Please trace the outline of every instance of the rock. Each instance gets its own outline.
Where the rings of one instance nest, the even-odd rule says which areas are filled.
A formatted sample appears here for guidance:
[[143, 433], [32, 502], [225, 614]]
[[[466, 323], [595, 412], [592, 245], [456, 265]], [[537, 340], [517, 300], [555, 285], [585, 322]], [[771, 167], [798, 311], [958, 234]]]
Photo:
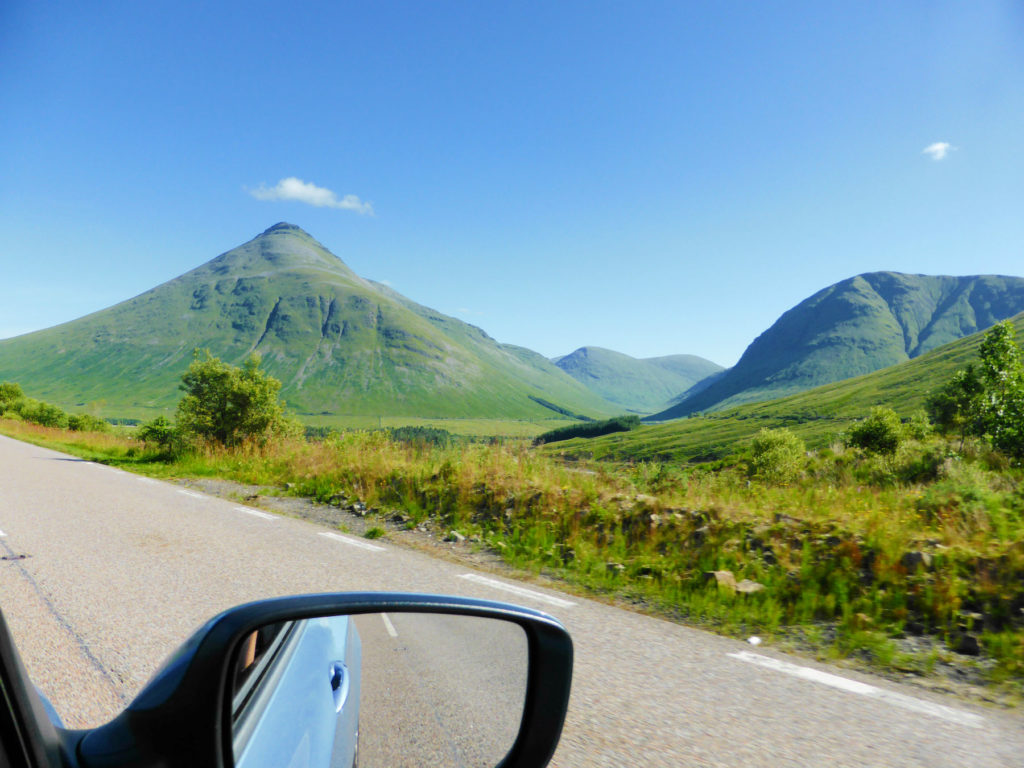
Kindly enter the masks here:
[[766, 589], [765, 585], [755, 581], [747, 579], [744, 579], [734, 586], [736, 591], [742, 594], [754, 594]]
[[953, 650], [961, 655], [978, 656], [981, 652], [980, 644], [976, 636], [966, 633], [960, 633], [953, 638]]
[[365, 517], [367, 513], [367, 508], [363, 502], [355, 502], [349, 506], [349, 511], [361, 517]]
[[908, 573], [914, 573], [920, 568], [930, 569], [932, 565], [932, 554], [922, 551], [909, 551], [904, 554], [901, 559], [901, 563]]
[[720, 589], [724, 589], [732, 593], [736, 592], [737, 584], [734, 574], [730, 571], [726, 570], [721, 571], [713, 571], [704, 573], [705, 580], [709, 581], [713, 579]]
[[348, 501], [348, 497], [344, 494], [336, 494], [331, 496], [328, 500], [328, 504], [335, 506], [342, 506]]
[[289, 491], [293, 490], [295, 488], [295, 484], [291, 482], [285, 482], [283, 488], [284, 486], [284, 490]]
[[919, 637], [924, 635], [926, 630], [925, 626], [922, 622], [915, 620], [907, 620], [904, 624], [904, 630], [908, 633]]
[[624, 564], [620, 563], [612, 562], [607, 562], [606, 565], [606, 570], [610, 573], [618, 574], [623, 572], [626, 568]]
[[747, 641], [750, 645], [756, 646], [760, 645], [762, 641], [759, 636], [750, 636]]
[[466, 537], [457, 531], [453, 530], [450, 530], [443, 540], [446, 542], [455, 543], [461, 543], [465, 541]]
[[653, 506], [657, 504], [657, 500], [655, 497], [645, 494], [637, 494], [635, 497], [635, 502], [649, 506]]

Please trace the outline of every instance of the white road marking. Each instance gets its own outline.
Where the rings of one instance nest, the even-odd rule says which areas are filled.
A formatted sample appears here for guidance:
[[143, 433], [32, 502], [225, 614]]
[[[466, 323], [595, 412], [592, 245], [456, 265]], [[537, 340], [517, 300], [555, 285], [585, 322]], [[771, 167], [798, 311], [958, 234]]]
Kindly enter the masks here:
[[888, 690], [835, 675], [770, 657], [746, 651], [726, 654], [740, 660], [807, 680], [830, 686], [844, 691], [883, 701], [913, 711], [929, 715], [957, 724], [975, 728], [983, 727], [985, 720], [979, 715]]
[[359, 548], [369, 551], [376, 551], [385, 552], [386, 548], [371, 544], [362, 540], [351, 536], [347, 536], [330, 532], [320, 532], [319, 535]]
[[179, 493], [193, 498], [202, 499], [206, 498], [204, 495], [190, 490], [178, 489]]
[[381, 617], [387, 632], [393, 639], [398, 637], [397, 631], [386, 613], [380, 613]]
[[0, 537], [6, 537], [7, 534], [1, 530], [0, 531]]
[[460, 578], [520, 596], [563, 608], [573, 607], [576, 603], [566, 600], [550, 596], [540, 592], [512, 585], [493, 579], [475, 574], [462, 574]]
[[268, 520], [274, 520], [275, 516], [271, 514], [245, 507], [241, 506], [235, 506], [234, 510], [241, 512], [260, 518]]

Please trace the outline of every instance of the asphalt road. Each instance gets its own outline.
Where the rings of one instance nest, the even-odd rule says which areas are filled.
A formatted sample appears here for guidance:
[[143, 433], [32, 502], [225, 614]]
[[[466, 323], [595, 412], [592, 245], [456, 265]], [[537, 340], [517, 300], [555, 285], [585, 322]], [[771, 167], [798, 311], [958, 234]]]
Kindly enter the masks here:
[[207, 617], [234, 604], [266, 596], [343, 590], [390, 590], [447, 593], [511, 601], [550, 612], [566, 624], [576, 644], [574, 688], [563, 739], [552, 765], [562, 766], [1017, 766], [1024, 765], [1024, 714], [975, 706], [944, 696], [821, 665], [593, 602], [484, 574], [392, 545], [342, 536], [299, 520], [256, 514], [242, 506], [0, 437], [0, 600], [28, 668], [69, 726], [93, 726], [112, 716], [142, 686], [163, 658]]

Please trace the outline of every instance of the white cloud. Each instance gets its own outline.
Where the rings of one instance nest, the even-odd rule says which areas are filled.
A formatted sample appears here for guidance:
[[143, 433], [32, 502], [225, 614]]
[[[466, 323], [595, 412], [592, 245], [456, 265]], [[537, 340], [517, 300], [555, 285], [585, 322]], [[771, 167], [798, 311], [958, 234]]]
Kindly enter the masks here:
[[327, 207], [354, 211], [359, 213], [372, 215], [374, 211], [371, 203], [362, 201], [358, 196], [349, 194], [339, 198], [333, 191], [302, 180], [296, 177], [289, 177], [280, 180], [274, 187], [268, 187], [264, 184], [253, 190], [249, 190], [250, 194], [257, 199], [267, 201], [296, 201], [317, 207]]
[[944, 159], [949, 152], [957, 148], [947, 142], [934, 142], [922, 150], [922, 153], [930, 156], [934, 161], [940, 161]]

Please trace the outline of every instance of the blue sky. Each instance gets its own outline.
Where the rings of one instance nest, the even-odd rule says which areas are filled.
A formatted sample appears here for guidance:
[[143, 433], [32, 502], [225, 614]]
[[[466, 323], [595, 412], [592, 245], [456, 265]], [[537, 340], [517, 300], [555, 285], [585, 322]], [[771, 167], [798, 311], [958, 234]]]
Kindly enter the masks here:
[[0, 338], [54, 325], [125, 300], [203, 263], [283, 220], [302, 226], [364, 277], [385, 281], [412, 299], [481, 326], [495, 338], [555, 356], [585, 345], [605, 346], [639, 357], [690, 352], [729, 366], [782, 312], [827, 285], [865, 271], [1024, 275], [1024, 11], [1016, 1], [823, 3], [677, 2], [324, 2], [320, 3], [58, 2], [5, 1], [0, 15]]

